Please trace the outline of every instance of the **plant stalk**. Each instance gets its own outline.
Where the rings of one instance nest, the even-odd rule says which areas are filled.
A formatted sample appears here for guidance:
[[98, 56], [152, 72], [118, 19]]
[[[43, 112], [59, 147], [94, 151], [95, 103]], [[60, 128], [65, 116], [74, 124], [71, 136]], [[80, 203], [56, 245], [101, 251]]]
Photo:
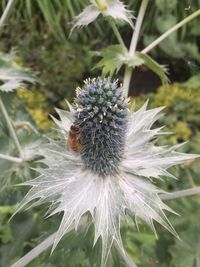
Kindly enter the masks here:
[[0, 154], [0, 159], [6, 160], [9, 161], [16, 163], [22, 163], [23, 161], [23, 159], [11, 156], [2, 154]]
[[[49, 249], [50, 246], [52, 246], [55, 240], [57, 233], [58, 232], [55, 232], [48, 237], [38, 245], [21, 258], [10, 267], [24, 267], [37, 257], [43, 252], [48, 249]], [[114, 244], [121, 257], [123, 258], [128, 267], [137, 267], [133, 261], [131, 259], [120, 247], [115, 241]], [[68, 234], [71, 230], [72, 232], [72, 227], [68, 230]], [[83, 222], [84, 224], [84, 221]]]
[[198, 194], [200, 194], [200, 186], [198, 187], [193, 188], [177, 191], [172, 193], [168, 193], [162, 194], [160, 196], [162, 200], [170, 200], [182, 197], [190, 196]]
[[126, 52], [127, 50], [127, 49], [124, 42], [118, 29], [116, 25], [111, 18], [107, 18], [107, 20], [111, 27], [118, 41], [123, 47], [125, 50]]
[[37, 246], [30, 251], [16, 262], [10, 267], [23, 267], [25, 266], [33, 260], [43, 252], [49, 248], [53, 243], [55, 239], [57, 232], [56, 232], [52, 234]]
[[0, 29], [5, 25], [9, 17], [11, 12], [15, 5], [17, 1], [18, 0], [9, 0], [3, 13], [0, 19]]
[[10, 119], [6, 109], [0, 96], [0, 109], [1, 109], [4, 116], [7, 124], [10, 131], [10, 133], [17, 148], [19, 152], [20, 157], [23, 159], [23, 155], [21, 147], [17, 136], [13, 127]]
[[199, 9], [181, 21], [167, 31], [154, 41], [144, 49], [140, 52], [145, 53], [147, 53], [156, 46], [160, 43], [171, 34], [175, 31], [177, 30], [185, 24], [192, 20], [193, 19], [200, 15], [200, 9]]
[[[140, 31], [142, 24], [143, 20], [146, 10], [149, 0], [142, 0], [142, 1], [138, 15], [133, 33], [129, 50], [129, 55], [134, 55], [134, 53], [135, 53], [138, 40]], [[132, 74], [132, 68], [126, 66], [125, 70], [123, 83], [124, 93], [127, 97], [128, 96], [130, 83]]]

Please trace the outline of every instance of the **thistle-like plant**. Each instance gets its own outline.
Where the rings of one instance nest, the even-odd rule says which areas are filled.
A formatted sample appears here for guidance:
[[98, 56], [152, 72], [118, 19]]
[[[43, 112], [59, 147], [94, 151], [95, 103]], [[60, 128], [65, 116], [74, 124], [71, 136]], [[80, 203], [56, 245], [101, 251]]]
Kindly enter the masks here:
[[[50, 140], [49, 144], [40, 147], [40, 153], [43, 157], [43, 162], [47, 168], [37, 169], [39, 176], [33, 180], [26, 182], [31, 188], [18, 207], [17, 211], [27, 207], [39, 205], [50, 201], [49, 216], [63, 211], [63, 218], [57, 233], [48, 239], [44, 247], [39, 245], [39, 254], [54, 241], [53, 250], [60, 240], [70, 229], [79, 227], [82, 218], [87, 217], [86, 223], [93, 224], [95, 229], [94, 244], [101, 238], [102, 242], [102, 266], [105, 266], [110, 249], [115, 240], [123, 255], [125, 255], [120, 234], [120, 222], [130, 217], [134, 220], [137, 227], [140, 220], [145, 221], [155, 232], [154, 221], [158, 222], [173, 234], [178, 236], [167, 218], [164, 211], [173, 211], [162, 202], [160, 195], [163, 191], [155, 186], [153, 182], [165, 176], [174, 177], [167, 171], [170, 167], [196, 157], [195, 155], [188, 155], [175, 151], [180, 145], [169, 147], [161, 147], [156, 145], [156, 138], [162, 134], [162, 128], [152, 128], [154, 122], [159, 118], [162, 108], [147, 110], [147, 102], [136, 112], [132, 106], [128, 109], [128, 92], [133, 67], [145, 64], [161, 77], [163, 81], [167, 82], [166, 70], [152, 59], [147, 53], [173, 32], [200, 14], [200, 10], [198, 10], [174, 26], [140, 52], [136, 52], [136, 48], [144, 15], [148, 4], [148, 0], [142, 0], [140, 9], [137, 17], [129, 50], [128, 50], [113, 20], [118, 19], [128, 22], [132, 26], [131, 13], [120, 0], [91, 0], [89, 6], [84, 9], [82, 13], [75, 18], [72, 30], [78, 27], [86, 26], [93, 21], [100, 15], [107, 18], [119, 42], [119, 45], [110, 46], [101, 53], [102, 59], [97, 65], [103, 69], [103, 74], [114, 74], [125, 64], [124, 83], [122, 87], [110, 78], [87, 80], [83, 88], [77, 90], [77, 95], [73, 106], [69, 105], [70, 111], [57, 110], [60, 120], [53, 118], [59, 128], [60, 141]], [[7, 120], [14, 140], [19, 151], [20, 158], [16, 158], [5, 155], [0, 155], [4, 159], [21, 163], [24, 159], [20, 145], [11, 123]], [[15, 1], [9, 0], [0, 22], [0, 30], [6, 21]], [[24, 262], [29, 263], [34, 257], [29, 254], [12, 266], [25, 266]], [[194, 194], [199, 192], [199, 188], [195, 188], [181, 194]], [[76, 133], [71, 132], [75, 127]], [[73, 146], [70, 142], [76, 142]], [[73, 136], [73, 140], [69, 139]]]
[[73, 28], [72, 26], [72, 31], [76, 28], [86, 26], [92, 22], [100, 15], [104, 16], [105, 17], [111, 17], [111, 18], [124, 21], [128, 23], [132, 26], [133, 25], [132, 20], [133, 16], [132, 16], [130, 11], [125, 7], [124, 3], [119, 0], [90, 0], [91, 4], [89, 5], [75, 18]]
[[[88, 224], [94, 224], [95, 231], [94, 245], [100, 237], [102, 241], [102, 262], [101, 266], [105, 266], [109, 251], [114, 241], [124, 250], [120, 234], [120, 222], [132, 216], [137, 226], [140, 220], [145, 221], [155, 232], [154, 221], [159, 223], [177, 237], [177, 234], [165, 215], [164, 210], [173, 211], [163, 202], [158, 195], [164, 191], [155, 186], [152, 181], [166, 176], [175, 178], [166, 170], [170, 167], [196, 157], [195, 155], [181, 153], [176, 151], [180, 144], [172, 147], [163, 147], [156, 145], [155, 141], [162, 132], [162, 128], [151, 128], [155, 121], [161, 116], [160, 111], [164, 108], [158, 108], [147, 110], [147, 102], [136, 112], [133, 106], [128, 109], [128, 100], [123, 94], [122, 86], [118, 86], [117, 81], [113, 81], [109, 78], [87, 79], [82, 89], [78, 88], [73, 106], [69, 105], [70, 111], [57, 110], [61, 120], [53, 118], [59, 128], [60, 141], [52, 141], [39, 150], [47, 167], [43, 169], [38, 169], [39, 175], [36, 179], [23, 183], [32, 187], [18, 207], [17, 212], [22, 209], [31, 205], [36, 206], [49, 201], [51, 205], [48, 212], [49, 216], [63, 212], [63, 218], [54, 241], [53, 250], [69, 229], [78, 227], [83, 216], [88, 216]], [[72, 127], [78, 127], [78, 131], [71, 141]], [[71, 142], [72, 141], [81, 149], [75, 149]]]

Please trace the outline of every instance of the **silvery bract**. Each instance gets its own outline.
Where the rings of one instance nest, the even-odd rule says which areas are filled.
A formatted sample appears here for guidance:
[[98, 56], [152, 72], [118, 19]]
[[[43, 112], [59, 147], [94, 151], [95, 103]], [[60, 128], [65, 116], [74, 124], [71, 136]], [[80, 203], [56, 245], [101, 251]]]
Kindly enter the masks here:
[[10, 92], [20, 87], [25, 87], [27, 82], [28, 83], [36, 83], [36, 78], [34, 74], [33, 74], [27, 69], [15, 63], [16, 60], [17, 62], [16, 53], [12, 52], [9, 54], [0, 53], [0, 79], [1, 83], [0, 87], [0, 91], [6, 92]]
[[72, 30], [72, 32], [74, 28], [79, 27], [86, 26], [92, 22], [101, 14], [105, 17], [111, 16], [114, 19], [122, 20], [128, 22], [132, 27], [132, 23], [131, 18], [133, 18], [130, 11], [126, 9], [125, 5], [120, 1], [118, 0], [90, 0], [91, 4], [88, 6], [75, 18], [74, 23]]
[[[160, 116], [161, 108], [147, 110], [147, 102], [137, 111], [132, 107], [128, 110], [128, 99], [123, 96], [122, 87], [117, 85], [116, 81], [106, 79], [97, 79], [87, 80], [83, 88], [77, 90], [77, 95], [73, 107], [69, 105], [70, 111], [57, 110], [61, 120], [54, 119], [59, 128], [60, 140], [55, 141], [51, 140], [49, 144], [40, 150], [44, 158], [43, 162], [49, 167], [37, 171], [41, 174], [35, 179], [25, 183], [32, 187], [19, 206], [17, 212], [31, 204], [35, 206], [47, 202], [52, 202], [49, 211], [50, 215], [63, 212], [63, 217], [54, 244], [54, 248], [63, 236], [73, 225], [76, 229], [83, 215], [88, 215], [89, 223], [94, 224], [95, 228], [94, 244], [100, 237], [102, 241], [102, 266], [105, 266], [108, 254], [114, 239], [123, 250], [120, 234], [120, 221], [132, 216], [136, 223], [140, 220], [144, 221], [155, 231], [153, 221], [157, 221], [176, 236], [175, 231], [165, 215], [164, 210], [172, 210], [162, 202], [158, 194], [164, 192], [151, 183], [152, 179], [158, 179], [164, 176], [174, 177], [166, 170], [171, 166], [182, 163], [187, 160], [195, 158], [195, 155], [189, 155], [175, 151], [180, 145], [170, 147], [156, 146], [155, 141], [156, 137], [162, 134], [162, 128], [151, 128], [154, 123]], [[67, 144], [68, 135], [72, 124], [80, 128], [80, 140], [81, 148], [80, 153], [74, 152]]]

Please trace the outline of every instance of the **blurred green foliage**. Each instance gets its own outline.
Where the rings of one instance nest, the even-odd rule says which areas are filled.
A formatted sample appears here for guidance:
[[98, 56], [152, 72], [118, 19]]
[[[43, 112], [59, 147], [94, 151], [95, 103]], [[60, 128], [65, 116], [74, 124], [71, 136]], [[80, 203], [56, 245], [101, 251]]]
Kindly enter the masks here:
[[78, 39], [71, 39], [64, 42], [56, 41], [54, 37], [49, 30], [48, 26], [43, 22], [43, 32], [38, 32], [37, 27], [34, 22], [34, 20], [29, 24], [23, 23], [23, 22], [17, 25], [15, 20], [10, 20], [9, 27], [5, 29], [4, 33], [2, 35], [0, 46], [0, 50], [9, 51], [14, 45], [21, 59], [21, 64], [25, 63], [35, 71], [40, 79], [40, 85], [36, 87], [42, 91], [49, 105], [51, 112], [55, 106], [62, 106], [66, 97], [70, 102], [74, 95], [75, 89], [89, 74], [89, 70], [91, 67], [91, 53], [90, 51], [93, 41], [89, 41], [89, 43], [84, 45]]

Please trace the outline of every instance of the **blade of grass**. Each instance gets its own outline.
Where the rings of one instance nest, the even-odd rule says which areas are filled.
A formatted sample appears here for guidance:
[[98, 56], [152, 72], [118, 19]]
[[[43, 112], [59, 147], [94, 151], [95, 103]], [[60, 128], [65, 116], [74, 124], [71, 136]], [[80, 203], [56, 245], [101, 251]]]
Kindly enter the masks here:
[[17, 2], [17, 0], [9, 0], [3, 13], [0, 19], [0, 31], [2, 27], [4, 27], [8, 20], [11, 13], [15, 6]]

